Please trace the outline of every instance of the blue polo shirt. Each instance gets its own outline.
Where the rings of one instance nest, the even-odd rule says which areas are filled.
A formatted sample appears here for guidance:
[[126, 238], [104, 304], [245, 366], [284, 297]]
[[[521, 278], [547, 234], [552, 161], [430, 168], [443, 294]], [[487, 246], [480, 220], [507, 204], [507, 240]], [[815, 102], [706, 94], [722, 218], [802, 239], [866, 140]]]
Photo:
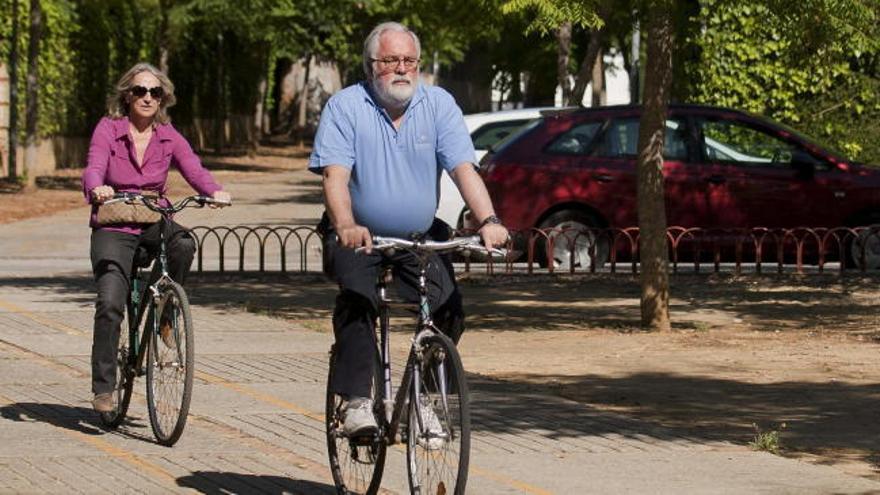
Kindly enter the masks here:
[[355, 221], [377, 235], [408, 237], [411, 233], [424, 232], [431, 226], [438, 204], [440, 174], [443, 169], [451, 173], [458, 164], [475, 162], [475, 152], [460, 109], [451, 95], [441, 88], [419, 84], [404, 115], [400, 129], [395, 129], [388, 114], [373, 98], [367, 84], [363, 82], [344, 89], [332, 96], [323, 109], [308, 168], [317, 174], [326, 166], [339, 165], [352, 170], [349, 187]]

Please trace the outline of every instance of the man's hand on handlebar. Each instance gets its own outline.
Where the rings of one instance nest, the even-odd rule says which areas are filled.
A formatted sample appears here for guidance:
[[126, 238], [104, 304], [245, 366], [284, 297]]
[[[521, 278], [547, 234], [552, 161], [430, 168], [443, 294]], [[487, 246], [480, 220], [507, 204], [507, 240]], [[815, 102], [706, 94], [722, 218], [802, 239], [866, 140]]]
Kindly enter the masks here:
[[350, 224], [348, 225], [340, 225], [335, 227], [339, 245], [349, 248], [355, 249], [364, 246], [366, 254], [370, 254], [373, 246], [371, 234], [367, 228], [356, 224]]
[[105, 185], [95, 187], [91, 190], [91, 194], [94, 202], [99, 204], [103, 202], [113, 198], [115, 193], [114, 189], [111, 186]]
[[505, 246], [509, 239], [509, 232], [502, 224], [490, 223], [481, 227], [478, 231], [482, 239], [485, 246], [489, 248]]

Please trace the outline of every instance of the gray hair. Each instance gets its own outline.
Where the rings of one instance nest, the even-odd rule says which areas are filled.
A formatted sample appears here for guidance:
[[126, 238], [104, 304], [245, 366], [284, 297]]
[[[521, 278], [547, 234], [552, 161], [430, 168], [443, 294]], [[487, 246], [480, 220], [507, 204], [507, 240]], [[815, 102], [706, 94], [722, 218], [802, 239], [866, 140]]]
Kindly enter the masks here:
[[376, 26], [367, 37], [364, 42], [363, 57], [363, 68], [367, 79], [371, 78], [373, 73], [372, 68], [372, 60], [378, 50], [380, 37], [387, 31], [401, 32], [409, 34], [412, 38], [415, 44], [417, 54], [417, 58], [420, 58], [421, 50], [419, 38], [415, 33], [405, 26], [396, 22], [385, 22]]
[[177, 102], [174, 93], [174, 85], [164, 73], [150, 63], [142, 62], [136, 64], [125, 73], [117, 82], [112, 93], [107, 100], [107, 115], [113, 119], [119, 119], [129, 115], [130, 107], [127, 98], [132, 87], [135, 76], [143, 72], [149, 72], [158, 79], [164, 91], [164, 95], [159, 102], [159, 107], [155, 119], [161, 124], [167, 124], [171, 120], [166, 110]]

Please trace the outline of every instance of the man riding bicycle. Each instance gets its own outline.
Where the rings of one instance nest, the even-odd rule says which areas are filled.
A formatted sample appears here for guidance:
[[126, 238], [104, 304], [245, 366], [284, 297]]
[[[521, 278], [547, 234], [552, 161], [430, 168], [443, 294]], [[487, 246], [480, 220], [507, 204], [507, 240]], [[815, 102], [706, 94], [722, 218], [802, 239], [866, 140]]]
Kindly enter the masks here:
[[[374, 327], [378, 306], [375, 285], [383, 257], [371, 251], [373, 234], [409, 238], [415, 236], [441, 240], [449, 235], [449, 227], [434, 217], [438, 202], [440, 173], [445, 169], [452, 177], [475, 218], [481, 221], [479, 232], [486, 246], [500, 246], [508, 240], [508, 231], [497, 218], [483, 182], [475, 168], [475, 152], [460, 110], [452, 96], [441, 88], [419, 85], [420, 46], [418, 36], [400, 23], [389, 22], [378, 25], [364, 41], [363, 64], [366, 80], [342, 90], [329, 99], [323, 110], [308, 168], [323, 175], [326, 212], [319, 228], [324, 236], [325, 271], [336, 279], [340, 287], [333, 318], [337, 354], [336, 371], [330, 389], [347, 399], [344, 430], [348, 436], [364, 434], [377, 430], [370, 393], [375, 339]], [[429, 295], [433, 319], [438, 328], [457, 342], [465, 326], [460, 293], [448, 258], [436, 256], [428, 266]], [[409, 253], [398, 253], [391, 258], [400, 293], [406, 300], [417, 300], [418, 261]], [[353, 251], [365, 246], [366, 254]]]

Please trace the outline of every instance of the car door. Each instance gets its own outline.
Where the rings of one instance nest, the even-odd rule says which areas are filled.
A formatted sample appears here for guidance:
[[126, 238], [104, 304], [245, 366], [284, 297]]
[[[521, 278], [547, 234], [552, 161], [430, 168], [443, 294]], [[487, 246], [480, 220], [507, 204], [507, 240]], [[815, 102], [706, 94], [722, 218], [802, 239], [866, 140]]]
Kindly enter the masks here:
[[701, 152], [713, 214], [709, 226], [747, 228], [759, 227], [780, 228], [830, 226], [838, 221], [835, 217], [842, 177], [837, 168], [811, 153], [795, 140], [776, 130], [757, 122], [716, 117], [703, 117], [698, 119], [700, 135]]
[[664, 189], [668, 226], [691, 227], [703, 227], [711, 214], [711, 206], [703, 182], [702, 169], [696, 158], [697, 149], [693, 131], [686, 116], [673, 114], [667, 119], [666, 124], [663, 155], [664, 155]]
[[638, 116], [615, 118], [603, 122], [600, 128], [596, 128], [596, 137], [590, 142], [581, 142], [582, 151], [578, 160], [579, 178], [578, 183], [580, 190], [578, 194], [584, 202], [600, 212], [609, 225], [617, 227], [630, 227], [637, 224], [636, 191], [636, 168], [638, 132]]
[[[612, 119], [591, 153], [594, 180], [614, 184], [614, 188], [608, 187], [604, 197], [618, 204], [612, 224], [627, 227], [637, 225], [637, 171], [639, 118], [635, 116]], [[668, 226], [702, 226], [708, 211], [708, 203], [699, 184], [699, 169], [693, 161], [695, 144], [685, 117], [672, 116], [666, 122], [664, 150], [664, 191]]]

